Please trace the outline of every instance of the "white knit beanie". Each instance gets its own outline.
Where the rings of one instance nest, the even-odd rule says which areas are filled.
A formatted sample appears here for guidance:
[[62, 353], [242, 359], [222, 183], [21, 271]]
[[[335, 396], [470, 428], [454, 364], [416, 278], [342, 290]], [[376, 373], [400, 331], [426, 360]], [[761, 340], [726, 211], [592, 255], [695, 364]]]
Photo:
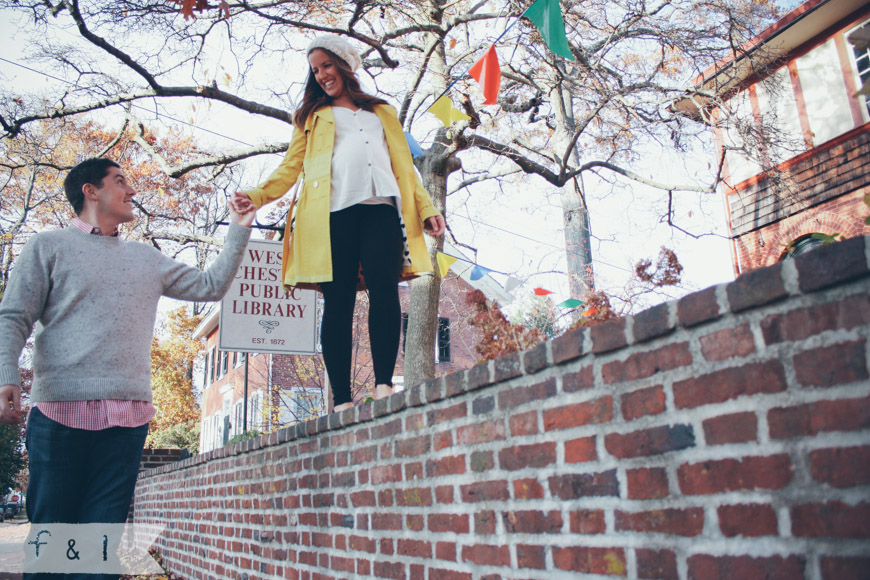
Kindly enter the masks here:
[[353, 72], [357, 71], [361, 65], [361, 57], [357, 50], [346, 40], [341, 36], [329, 34], [319, 36], [312, 40], [307, 49], [306, 55], [310, 54], [313, 50], [318, 48], [328, 50], [343, 59], [350, 67]]

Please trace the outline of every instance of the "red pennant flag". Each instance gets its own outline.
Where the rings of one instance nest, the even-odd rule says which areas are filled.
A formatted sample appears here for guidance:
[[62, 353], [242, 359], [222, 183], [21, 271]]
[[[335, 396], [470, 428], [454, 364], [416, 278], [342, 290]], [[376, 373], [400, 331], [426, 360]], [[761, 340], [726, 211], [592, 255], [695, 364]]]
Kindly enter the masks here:
[[549, 294], [553, 294], [554, 292], [541, 288], [535, 288], [533, 293], [540, 296], [544, 296]]
[[492, 45], [487, 52], [467, 73], [477, 80], [482, 88], [485, 99], [484, 104], [497, 104], [497, 96], [499, 91], [501, 76], [500, 67], [494, 44]]

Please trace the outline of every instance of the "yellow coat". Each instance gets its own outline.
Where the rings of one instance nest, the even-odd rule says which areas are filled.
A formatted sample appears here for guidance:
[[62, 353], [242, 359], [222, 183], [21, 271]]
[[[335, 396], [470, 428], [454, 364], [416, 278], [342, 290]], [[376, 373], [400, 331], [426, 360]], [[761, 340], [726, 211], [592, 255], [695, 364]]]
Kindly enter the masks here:
[[[329, 228], [332, 156], [334, 143], [335, 123], [332, 107], [325, 107], [316, 111], [307, 119], [304, 130], [295, 129], [289, 148], [280, 166], [258, 187], [246, 192], [257, 207], [280, 198], [304, 175], [304, 180], [298, 201], [294, 229], [290, 232], [291, 220], [287, 220], [284, 239], [282, 278], [285, 286], [313, 287], [318, 283], [332, 281], [332, 269]], [[402, 279], [406, 280], [433, 270], [423, 236], [422, 221], [441, 214], [433, 205], [414, 168], [411, 154], [395, 109], [388, 105], [375, 105], [374, 110], [382, 124], [391, 160], [392, 167], [401, 195], [402, 214], [407, 232], [411, 266], [403, 268]]]

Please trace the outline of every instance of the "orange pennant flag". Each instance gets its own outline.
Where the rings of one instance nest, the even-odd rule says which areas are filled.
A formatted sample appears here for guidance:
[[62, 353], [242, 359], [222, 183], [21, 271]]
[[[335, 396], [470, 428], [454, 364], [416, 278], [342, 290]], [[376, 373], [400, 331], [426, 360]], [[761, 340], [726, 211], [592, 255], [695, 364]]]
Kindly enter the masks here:
[[533, 293], [540, 296], [544, 296], [549, 294], [553, 294], [554, 292], [541, 288], [535, 288]]
[[592, 307], [582, 313], [582, 316], [590, 316], [596, 313], [597, 312], [596, 308]]
[[497, 104], [497, 98], [500, 86], [501, 76], [500, 67], [494, 44], [492, 45], [487, 52], [467, 73], [477, 80], [481, 86], [485, 97], [484, 104]]

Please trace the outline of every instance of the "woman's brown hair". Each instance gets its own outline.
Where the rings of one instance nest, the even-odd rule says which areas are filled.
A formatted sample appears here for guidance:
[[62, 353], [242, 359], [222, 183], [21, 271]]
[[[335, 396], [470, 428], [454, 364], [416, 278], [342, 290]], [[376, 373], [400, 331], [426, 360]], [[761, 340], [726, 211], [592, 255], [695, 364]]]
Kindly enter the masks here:
[[[376, 104], [388, 104], [385, 100], [368, 94], [363, 91], [358, 80], [348, 64], [340, 57], [334, 53], [324, 48], [317, 48], [313, 50], [322, 50], [329, 56], [339, 75], [342, 80], [345, 89], [355, 105], [367, 111], [372, 112]], [[309, 116], [322, 107], [330, 105], [333, 99], [329, 96], [317, 82], [309, 68], [301, 105], [294, 114], [294, 123], [299, 129], [303, 129]]]

